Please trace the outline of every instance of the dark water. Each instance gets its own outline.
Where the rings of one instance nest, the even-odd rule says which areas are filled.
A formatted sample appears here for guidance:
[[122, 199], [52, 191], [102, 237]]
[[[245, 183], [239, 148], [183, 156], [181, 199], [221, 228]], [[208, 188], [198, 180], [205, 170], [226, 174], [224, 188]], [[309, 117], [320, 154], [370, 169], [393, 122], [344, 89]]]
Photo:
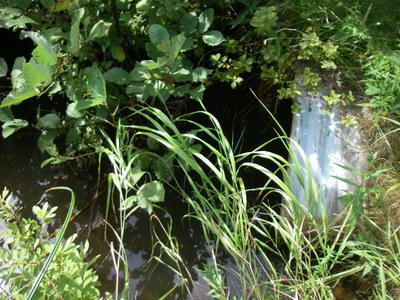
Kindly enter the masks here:
[[[42, 169], [39, 164], [47, 157], [40, 153], [36, 145], [37, 136], [31, 131], [24, 130], [5, 140], [0, 137], [0, 188], [6, 187], [13, 192], [15, 200], [22, 206], [24, 215], [31, 216], [31, 208], [40, 200], [48, 201], [51, 206], [58, 206], [56, 223], [48, 229], [52, 231], [60, 227], [68, 210], [71, 196], [65, 191], [44, 192], [49, 188], [59, 186], [68, 186], [75, 192], [76, 204], [74, 211], [77, 215], [69, 225], [67, 236], [77, 233], [79, 243], [88, 240], [90, 244], [89, 257], [100, 255], [95, 267], [101, 281], [101, 292], [114, 292], [117, 275], [123, 282], [123, 273], [116, 274], [111, 253], [110, 243], [114, 242], [117, 248], [118, 242], [113, 237], [111, 230], [107, 230], [107, 239], [105, 239], [104, 215], [106, 203], [106, 175], [103, 171], [100, 179], [101, 185], [97, 185], [98, 176], [96, 168], [85, 167], [78, 169], [74, 163], [66, 163], [60, 166], [49, 165]], [[181, 278], [168, 268], [152, 259], [152, 255], [158, 255], [168, 263], [168, 258], [157, 249], [153, 253], [154, 231], [166, 240], [162, 229], [155, 218], [151, 218], [146, 212], [138, 210], [128, 220], [125, 233], [124, 244], [128, 260], [132, 298], [141, 299], [157, 299], [172, 290], [167, 299], [208, 299], [207, 293], [208, 288], [196, 271], [210, 259], [202, 231], [198, 224], [183, 217], [189, 210], [174, 191], [167, 191], [166, 200], [162, 210], [155, 211], [159, 219], [165, 225], [172, 221], [172, 232], [177, 241], [182, 260], [180, 268], [194, 280], [189, 292], [182, 288]], [[258, 89], [261, 83], [248, 81], [241, 88], [234, 90], [222, 86], [216, 87], [207, 91], [204, 102], [208, 110], [218, 118], [227, 136], [237, 147], [238, 151], [248, 151], [273, 137], [273, 122], [268, 118], [255, 97], [249, 92], [249, 88]], [[16, 56], [25, 56], [28, 60], [33, 46], [30, 40], [20, 41], [17, 34], [12, 34], [8, 31], [0, 29], [0, 35], [10, 41], [10, 47], [0, 47], [0, 57], [6, 57], [10, 70]], [[14, 112], [17, 118], [34, 118], [37, 103], [32, 99], [22, 105], [17, 106]], [[285, 104], [279, 109], [278, 114], [282, 114], [281, 123], [289, 131], [291, 117], [289, 105]], [[266, 179], [245, 171], [242, 175], [248, 187], [256, 186]], [[2, 80], [0, 92], [1, 99], [9, 90], [9, 83]], [[232, 267], [228, 256], [218, 258], [221, 264]], [[281, 145], [273, 144], [271, 150], [285, 155]], [[118, 228], [118, 224], [111, 216], [108, 220], [111, 226]], [[45, 103], [41, 98], [42, 109]], [[235, 283], [233, 278], [231, 288]]]
[[[22, 132], [5, 140], [0, 139], [0, 188], [6, 187], [13, 192], [14, 198], [23, 208], [23, 214], [31, 217], [31, 207], [41, 199], [48, 201], [51, 206], [58, 206], [56, 223], [51, 227], [50, 231], [60, 227], [68, 210], [70, 202], [70, 195], [64, 191], [55, 191], [45, 194], [46, 190], [51, 187], [62, 186], [67, 186], [74, 190], [76, 198], [75, 213], [92, 201], [97, 180], [97, 173], [95, 169], [82, 169], [78, 171], [70, 164], [59, 166], [49, 166], [41, 169], [40, 165], [45, 157], [36, 148], [36, 137], [26, 132]], [[147, 212], [138, 210], [133, 216], [129, 218], [125, 233], [125, 247], [127, 254], [130, 273], [130, 282], [134, 296], [138, 299], [156, 299], [176, 287], [167, 299], [208, 299], [205, 295], [206, 287], [203, 282], [198, 282], [193, 286], [190, 295], [185, 289], [179, 288], [182, 280], [170, 270], [161, 264], [157, 264], [155, 260], [150, 260], [153, 247], [152, 233], [154, 229], [163, 238], [158, 222], [151, 220]], [[107, 242], [104, 237], [104, 225], [93, 228], [93, 224], [104, 217], [106, 194], [101, 192], [96, 202], [80, 213], [69, 225], [67, 236], [77, 232], [79, 241], [89, 240], [90, 246], [89, 257], [101, 255], [95, 267], [102, 284], [101, 290], [111, 292], [115, 290], [116, 273], [110, 252], [109, 244], [113, 239], [109, 229]], [[173, 219], [173, 234], [179, 242], [179, 250], [183, 259], [182, 267], [186, 268], [194, 281], [198, 281], [197, 270], [199, 264], [207, 260], [207, 253], [201, 230], [198, 225], [182, 218], [188, 209], [174, 193], [168, 192], [165, 209], [171, 213], [170, 217], [161, 210], [156, 212], [160, 219], [164, 224]], [[117, 227], [116, 223], [110, 218], [111, 225]], [[153, 254], [159, 254], [157, 248]], [[114, 239], [114, 246], [118, 244]], [[122, 273], [119, 279], [123, 279]]]

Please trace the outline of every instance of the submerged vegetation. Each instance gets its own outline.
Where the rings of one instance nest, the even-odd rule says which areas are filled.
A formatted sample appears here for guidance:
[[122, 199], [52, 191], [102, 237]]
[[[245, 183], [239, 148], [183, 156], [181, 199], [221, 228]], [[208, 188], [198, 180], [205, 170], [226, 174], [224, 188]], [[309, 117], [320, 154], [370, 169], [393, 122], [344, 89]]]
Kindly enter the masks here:
[[[157, 225], [152, 227], [154, 260], [167, 266], [180, 280], [173, 289], [160, 296], [164, 299], [179, 289], [191, 291], [196, 284], [180, 253], [179, 241], [173, 236], [173, 221], [161, 223], [160, 212], [165, 215], [163, 204], [169, 190], [175, 190], [188, 211], [184, 218], [201, 224], [209, 258], [197, 271], [207, 283], [208, 296], [219, 299], [397, 299], [400, 295], [400, 219], [394, 208], [399, 208], [400, 172], [399, 160], [400, 70], [399, 8], [390, 1], [305, 1], [123, 0], [26, 0], [16, 1], [0, 0], [0, 28], [15, 32], [23, 39], [32, 41], [32, 49], [0, 59], [1, 93], [0, 117], [4, 139], [27, 127], [37, 128], [39, 149], [49, 155], [41, 167], [73, 161], [79, 166], [95, 162], [110, 171], [105, 184], [108, 190], [106, 220], [107, 234], [112, 233], [110, 251], [117, 274], [114, 290], [109, 291], [115, 298], [134, 299], [135, 294], [130, 285], [128, 260], [124, 246], [129, 217], [141, 209], [145, 209]], [[290, 101], [293, 111], [298, 110], [297, 99], [302, 88], [313, 94], [322, 90], [328, 108], [350, 106], [355, 113], [343, 116], [342, 122], [349, 126], [360, 126], [370, 146], [365, 150], [370, 156], [368, 168], [362, 171], [356, 166], [347, 166], [362, 182], [347, 182], [355, 188], [346, 195], [347, 208], [338, 220], [317, 220], [299, 202], [292, 190], [288, 172], [293, 171], [311, 201], [318, 201], [318, 186], [313, 182], [305, 153], [293, 143], [278, 123], [292, 119], [277, 120], [271, 112], [282, 103]], [[97, 277], [91, 269], [95, 260], [84, 262], [87, 245], [82, 249], [61, 233], [53, 245], [48, 238], [47, 226], [54, 218], [55, 209], [46, 205], [32, 208], [39, 222], [20, 217], [5, 192], [2, 197], [1, 215], [7, 231], [0, 257], [1, 296], [16, 298], [36, 291], [46, 298], [76, 296], [80, 290], [82, 299], [99, 297]], [[218, 120], [204, 105], [209, 89], [226, 86], [231, 89], [238, 89], [258, 81], [257, 98], [249, 92], [249, 97], [273, 124], [277, 137], [266, 141], [260, 136], [259, 147], [241, 152], [240, 141], [229, 137]], [[258, 174], [257, 186], [248, 184], [245, 174]], [[285, 149], [285, 153], [274, 153], [268, 145], [278, 143]], [[220, 260], [222, 254], [229, 254], [230, 264]], [[107, 219], [115, 216], [118, 225], [113, 227]], [[295, 160], [294, 152], [301, 153], [302, 162]], [[41, 276], [54, 279], [43, 283], [39, 284]], [[71, 251], [55, 251], [59, 245]], [[26, 264], [27, 260], [41, 262], [37, 264]], [[305, 85], [300, 87], [297, 75]]]

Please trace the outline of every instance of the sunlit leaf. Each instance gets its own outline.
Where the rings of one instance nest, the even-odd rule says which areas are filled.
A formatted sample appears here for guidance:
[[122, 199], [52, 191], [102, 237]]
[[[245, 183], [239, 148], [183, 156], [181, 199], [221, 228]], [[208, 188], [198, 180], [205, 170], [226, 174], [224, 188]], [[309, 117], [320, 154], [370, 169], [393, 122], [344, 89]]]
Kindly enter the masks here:
[[37, 46], [34, 50], [33, 49], [32, 55], [38, 63], [44, 64], [47, 65], [55, 65], [57, 62], [57, 55], [49, 41], [44, 37], [36, 32], [28, 32], [27, 35], [34, 41]]
[[88, 40], [93, 40], [96, 38], [101, 38], [108, 35], [108, 33], [112, 25], [112, 23], [108, 22], [104, 22], [104, 20], [100, 20], [93, 26], [89, 34]]
[[213, 71], [211, 69], [207, 69], [203, 67], [198, 67], [193, 71], [192, 76], [193, 83], [194, 82], [204, 82]]
[[6, 97], [2, 102], [0, 106], [0, 108], [2, 108], [21, 103], [23, 101], [35, 96], [39, 94], [40, 92], [39, 90], [33, 87], [30, 87], [26, 86], [28, 87], [23, 87], [9, 93]]
[[59, 12], [67, 9], [69, 6], [73, 1], [74, 0], [61, 0], [57, 1], [53, 6], [52, 4], [51, 11], [54, 12]]
[[138, 205], [142, 208], [147, 210], [149, 214], [152, 212], [152, 204], [165, 201], [164, 200], [165, 195], [165, 191], [164, 187], [161, 182], [157, 181], [152, 181], [143, 185], [138, 189], [137, 196]]
[[208, 45], [212, 46], [216, 46], [220, 44], [225, 40], [221, 32], [219, 31], [213, 30], [203, 34], [203, 36], [202, 37], [204, 42]]
[[205, 33], [209, 28], [213, 21], [214, 17], [214, 10], [211, 8], [203, 11], [198, 18], [198, 32], [201, 33]]
[[42, 85], [46, 85], [51, 82], [54, 68], [50, 66], [39, 63], [32, 59], [27, 63], [25, 63], [23, 67], [23, 71], [22, 75], [25, 81], [23, 86], [38, 88]]
[[4, 123], [2, 126], [2, 134], [3, 138], [7, 138], [8, 137], [18, 130], [27, 126], [28, 126], [28, 122], [26, 120], [18, 119], [14, 119]]
[[0, 77], [3, 77], [7, 75], [8, 71], [8, 67], [6, 61], [2, 58], [0, 58]]
[[90, 99], [88, 100], [81, 100], [76, 103], [76, 109], [78, 112], [89, 108], [92, 107], [97, 106], [105, 102], [101, 99]]

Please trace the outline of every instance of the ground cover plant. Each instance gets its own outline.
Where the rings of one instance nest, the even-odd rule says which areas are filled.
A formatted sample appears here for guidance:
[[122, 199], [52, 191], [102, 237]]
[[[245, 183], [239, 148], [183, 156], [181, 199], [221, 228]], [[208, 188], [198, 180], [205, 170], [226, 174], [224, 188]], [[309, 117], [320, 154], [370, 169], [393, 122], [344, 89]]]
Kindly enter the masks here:
[[[0, 0], [0, 28], [15, 32], [23, 39], [31, 41], [32, 47], [25, 56], [0, 58], [1, 97], [0, 118], [4, 139], [27, 127], [37, 128], [38, 147], [49, 156], [41, 166], [71, 161], [80, 165], [102, 161], [105, 156], [109, 162], [107, 215], [117, 215], [119, 227], [111, 229], [119, 243], [111, 249], [116, 270], [124, 274], [122, 282], [115, 282], [114, 297], [132, 298], [124, 243], [127, 219], [139, 209], [145, 209], [155, 220], [166, 196], [166, 188], [176, 189], [190, 210], [185, 218], [202, 223], [208, 251], [213, 259], [198, 270], [208, 283], [210, 296], [215, 298], [272, 299], [338, 299], [361, 298], [396, 299], [399, 294], [399, 221], [393, 213], [385, 213], [388, 208], [398, 207], [399, 173], [398, 157], [399, 99], [399, 8], [390, 1], [291, 1], [228, 0], [224, 1], [128, 0], [26, 0], [16, 1]], [[242, 153], [239, 146], [226, 135], [220, 123], [203, 104], [204, 92], [211, 86], [225, 84], [234, 90], [256, 78], [260, 80], [260, 89], [268, 93], [255, 93], [261, 98], [259, 108], [268, 116], [281, 101], [291, 101], [293, 112], [298, 109], [297, 98], [302, 88], [314, 94], [324, 87], [324, 99], [330, 108], [344, 106], [365, 107], [369, 114], [343, 115], [342, 122], [350, 126], [359, 124], [369, 132], [371, 160], [367, 171], [352, 169], [362, 180], [346, 198], [349, 206], [341, 223], [330, 223], [326, 218], [319, 223], [298, 202], [291, 189], [288, 170], [294, 171], [301, 183], [303, 176], [311, 176], [309, 169], [299, 172], [301, 164], [293, 159], [293, 145], [274, 119], [278, 140], [286, 147], [289, 157], [265, 150], [272, 141], [261, 141], [253, 151]], [[183, 280], [176, 286], [191, 290], [193, 283], [179, 252], [179, 241], [173, 238], [171, 226], [159, 223], [164, 230], [162, 235], [154, 229], [154, 258], [165, 264], [155, 253], [160, 250], [168, 256], [168, 266]], [[241, 176], [246, 169], [265, 177], [259, 186], [250, 188]], [[218, 260], [220, 253], [230, 253], [234, 267], [228, 267]], [[277, 203], [272, 208], [266, 200], [277, 195], [292, 206]], [[308, 196], [318, 195], [318, 187], [307, 179]], [[249, 201], [256, 194], [260, 202]], [[300, 87], [297, 75], [305, 85]]]

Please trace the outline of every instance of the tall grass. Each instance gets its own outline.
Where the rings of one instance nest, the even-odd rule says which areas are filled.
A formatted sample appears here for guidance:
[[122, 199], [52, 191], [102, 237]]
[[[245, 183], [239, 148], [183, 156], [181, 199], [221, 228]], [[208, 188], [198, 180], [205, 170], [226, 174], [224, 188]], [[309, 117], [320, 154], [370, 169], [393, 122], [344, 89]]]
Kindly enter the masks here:
[[[237, 154], [225, 135], [217, 119], [205, 109], [179, 117], [174, 120], [156, 108], [145, 107], [133, 113], [148, 125], [121, 125], [121, 130], [132, 134], [132, 138], [149, 138], [163, 145], [165, 151], [175, 152], [175, 164], [185, 176], [185, 187], [179, 179], [164, 183], [177, 188], [191, 209], [187, 217], [201, 222], [211, 260], [201, 268], [200, 273], [209, 284], [209, 295], [217, 299], [237, 298], [246, 299], [333, 299], [335, 290], [345, 278], [364, 278], [378, 282], [373, 291], [369, 289], [363, 292], [389, 297], [389, 287], [400, 283], [397, 275], [399, 246], [398, 231], [387, 233], [393, 242], [389, 245], [380, 246], [362, 230], [361, 224], [372, 223], [363, 213], [362, 204], [369, 190], [354, 183], [355, 189], [349, 196], [351, 200], [346, 212], [340, 222], [330, 222], [326, 216], [317, 222], [308, 207], [304, 207], [296, 198], [291, 188], [291, 172], [295, 174], [310, 202], [320, 201], [318, 187], [312, 177], [305, 153], [280, 130], [277, 137], [288, 149], [290, 160], [278, 154], [264, 150], [272, 141], [267, 141], [253, 151]], [[270, 207], [267, 203], [253, 204], [248, 198], [251, 190], [267, 197], [277, 193], [283, 200], [279, 207]], [[265, 180], [259, 187], [248, 189], [240, 175], [244, 169], [264, 175]], [[160, 243], [179, 266], [180, 256], [171, 236], [168, 243]], [[220, 262], [218, 258], [220, 253], [229, 253], [232, 264], [226, 265]], [[182, 268], [173, 269], [184, 278], [188, 276]], [[195, 120], [207, 118], [209, 126]], [[126, 167], [131, 167], [129, 163], [123, 168], [118, 167], [115, 171], [120, 173]], [[372, 174], [362, 174], [364, 180], [370, 179]], [[180, 132], [181, 127], [192, 128], [187, 132]], [[189, 285], [191, 277], [181, 281]], [[395, 264], [387, 270], [389, 262]], [[268, 167], [272, 162], [275, 168]], [[121, 194], [121, 199], [128, 196]], [[166, 230], [167, 236], [172, 231]]]

